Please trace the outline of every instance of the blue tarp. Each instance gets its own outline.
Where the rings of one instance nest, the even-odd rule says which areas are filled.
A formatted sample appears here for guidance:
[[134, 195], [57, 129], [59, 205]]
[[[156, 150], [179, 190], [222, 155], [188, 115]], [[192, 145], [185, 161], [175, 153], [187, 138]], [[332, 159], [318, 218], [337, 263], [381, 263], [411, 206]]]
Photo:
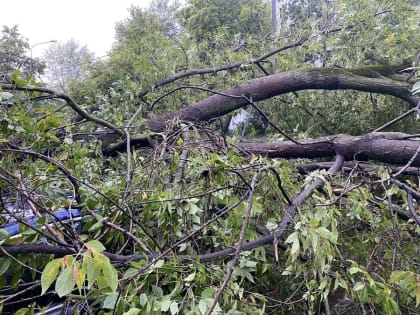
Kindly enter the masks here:
[[[49, 218], [48, 223], [54, 222], [60, 220], [68, 220], [66, 219], [81, 217], [82, 213], [81, 209], [71, 209], [69, 210], [63, 208], [53, 212], [54, 216], [48, 214], [44, 215]], [[15, 235], [20, 233], [20, 227], [21, 223], [17, 222], [13, 222], [2, 226], [0, 228], [6, 231], [10, 235]], [[32, 217], [22, 219], [31, 226], [35, 226], [38, 218], [33, 216]]]

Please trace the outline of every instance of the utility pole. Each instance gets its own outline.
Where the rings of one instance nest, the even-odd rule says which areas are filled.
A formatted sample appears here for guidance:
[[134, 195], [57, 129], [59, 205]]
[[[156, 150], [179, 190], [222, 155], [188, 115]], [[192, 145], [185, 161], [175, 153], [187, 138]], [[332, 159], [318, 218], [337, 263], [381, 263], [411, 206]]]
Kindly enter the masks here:
[[271, 15], [272, 29], [273, 35], [275, 35], [277, 30], [277, 10], [276, 6], [277, 0], [271, 0]]
[[58, 41], [56, 40], [51, 40], [49, 41], [41, 42], [33, 44], [30, 48], [30, 54], [31, 70], [31, 76], [34, 76], [34, 70], [33, 55], [33, 51], [34, 47], [38, 46], [39, 45], [52, 43], [56, 43]]

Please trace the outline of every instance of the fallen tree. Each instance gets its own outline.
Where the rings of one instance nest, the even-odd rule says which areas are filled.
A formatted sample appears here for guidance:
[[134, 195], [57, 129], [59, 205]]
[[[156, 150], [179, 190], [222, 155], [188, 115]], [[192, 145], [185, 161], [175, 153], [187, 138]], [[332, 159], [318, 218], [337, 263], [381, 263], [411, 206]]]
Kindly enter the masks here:
[[[0, 275], [21, 292], [7, 294], [0, 302], [6, 303], [23, 295], [26, 287], [18, 281], [23, 270], [32, 268], [35, 287], [75, 301], [93, 301], [103, 309], [129, 310], [132, 305], [144, 312], [165, 312], [175, 305], [184, 311], [211, 312], [219, 302], [226, 312], [240, 304], [244, 312], [255, 311], [266, 306], [291, 305], [287, 311], [312, 312], [322, 303], [326, 309], [345, 306], [399, 313], [399, 308], [410, 311], [419, 305], [419, 297], [411, 293], [419, 289], [415, 257], [418, 250], [420, 192], [417, 184], [420, 164], [420, 134], [399, 132], [397, 123], [410, 120], [419, 113], [420, 97], [412, 93], [413, 74], [403, 70], [409, 65], [393, 66], [329, 67], [292, 70], [269, 75], [262, 64], [275, 54], [301, 45], [312, 38], [308, 36], [250, 60], [245, 67], [243, 62], [181, 71], [138, 90], [127, 101], [113, 89], [118, 98], [108, 102], [101, 97], [103, 107], [79, 104], [71, 96], [19, 80], [5, 79], [0, 88], [14, 95], [2, 94], [8, 101], [2, 103], [6, 115], [0, 126], [4, 134], [1, 140], [0, 193], [23, 201], [34, 225], [25, 221], [26, 216], [8, 211], [7, 219], [20, 223], [17, 234], [2, 236], [0, 247]], [[269, 118], [270, 107], [258, 105], [275, 97], [312, 90], [368, 92], [373, 107], [377, 96], [391, 96], [396, 105], [407, 104], [407, 110], [379, 127], [367, 128], [362, 135], [325, 134], [313, 137], [285, 131]], [[270, 134], [248, 141], [221, 132], [218, 119], [248, 105], [271, 126]], [[251, 67], [264, 77], [246, 79], [232, 87], [224, 86], [219, 90], [182, 81], [197, 75], [215, 77], [227, 70], [249, 72]], [[194, 98], [192, 91], [200, 94], [200, 98], [184, 106], [159, 115], [153, 111], [138, 119], [145, 107], [153, 109], [180, 92]], [[45, 217], [54, 217], [54, 210], [62, 206], [81, 209], [80, 223], [59, 220], [45, 221]], [[127, 116], [115, 116], [106, 111], [129, 102]], [[332, 292], [342, 294], [338, 301], [331, 301]], [[14, 268], [12, 278], [7, 272], [9, 265]], [[383, 132], [388, 128], [395, 128], [395, 132]], [[201, 307], [194, 301], [199, 296]], [[117, 108], [118, 115], [126, 109]], [[179, 84], [173, 90], [169, 84]], [[319, 112], [330, 110], [320, 107]]]
[[337, 154], [341, 154], [346, 161], [367, 161], [371, 160], [379, 162], [400, 165], [408, 164], [414, 167], [420, 167], [420, 143], [418, 139], [418, 135], [411, 135], [400, 133], [373, 133], [361, 136], [343, 136], [337, 135], [313, 139], [305, 139], [297, 143], [292, 141], [270, 142], [244, 143], [239, 143], [239, 148], [256, 155], [264, 155], [273, 158], [314, 158], [333, 157]]
[[410, 84], [389, 79], [394, 75], [398, 75], [398, 70], [403, 69], [403, 66], [387, 66], [371, 67], [367, 66], [354, 69], [329, 68], [301, 70], [275, 74], [252, 80], [222, 92], [217, 92], [213, 95], [200, 101], [195, 104], [169, 114], [153, 118], [148, 120], [148, 125], [151, 131], [160, 131], [164, 129], [166, 122], [175, 118], [177, 119], [197, 122], [210, 120], [224, 115], [249, 104], [287, 93], [311, 89], [336, 90], [344, 90], [348, 89], [367, 92], [391, 95], [406, 101], [410, 106], [415, 107], [419, 104], [420, 98], [411, 94]]

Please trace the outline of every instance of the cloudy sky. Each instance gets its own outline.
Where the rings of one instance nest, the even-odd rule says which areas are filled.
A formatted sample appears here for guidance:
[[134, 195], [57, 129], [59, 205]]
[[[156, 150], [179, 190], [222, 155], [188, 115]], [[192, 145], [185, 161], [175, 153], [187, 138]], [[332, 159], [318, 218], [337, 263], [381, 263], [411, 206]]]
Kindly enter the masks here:
[[[22, 35], [28, 39], [31, 46], [38, 43], [55, 40], [64, 42], [73, 38], [82, 45], [86, 45], [98, 57], [105, 55], [111, 47], [114, 40], [114, 24], [128, 17], [128, 8], [133, 5], [143, 7], [147, 7], [150, 0], [37, 0], [21, 0], [15, 1], [11, 0], [9, 1], [1, 1], [0, 14], [0, 28], [4, 25], [11, 27], [17, 24]], [[48, 44], [33, 46], [33, 55], [38, 56], [42, 55], [43, 51]]]

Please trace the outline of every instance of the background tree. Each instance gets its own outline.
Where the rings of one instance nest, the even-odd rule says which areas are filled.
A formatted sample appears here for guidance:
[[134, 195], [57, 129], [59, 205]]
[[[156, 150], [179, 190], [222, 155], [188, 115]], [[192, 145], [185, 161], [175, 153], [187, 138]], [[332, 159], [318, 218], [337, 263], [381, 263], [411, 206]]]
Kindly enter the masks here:
[[82, 46], [73, 39], [63, 43], [59, 42], [49, 46], [46, 50], [43, 57], [47, 66], [46, 76], [50, 86], [58, 91], [69, 92], [69, 85], [74, 81], [81, 81], [88, 77], [89, 65], [93, 62], [94, 58], [93, 54], [88, 49], [86, 46]]
[[19, 70], [23, 75], [28, 76], [36, 74], [42, 74], [45, 66], [38, 58], [31, 59], [30, 54], [30, 46], [28, 41], [26, 38], [22, 37], [18, 30], [18, 26], [9, 27], [4, 25], [1, 35], [0, 42], [0, 71], [2, 75], [9, 74], [15, 70]]
[[214, 0], [206, 2], [196, 1], [189, 1], [181, 13], [185, 26], [196, 42], [213, 41], [217, 35], [222, 35], [227, 37], [232, 44], [235, 36], [246, 41], [248, 38], [253, 36], [261, 38], [270, 32], [270, 20], [266, 18], [270, 13], [269, 5], [265, 4], [261, 1], [257, 0], [249, 1], [236, 1]]

